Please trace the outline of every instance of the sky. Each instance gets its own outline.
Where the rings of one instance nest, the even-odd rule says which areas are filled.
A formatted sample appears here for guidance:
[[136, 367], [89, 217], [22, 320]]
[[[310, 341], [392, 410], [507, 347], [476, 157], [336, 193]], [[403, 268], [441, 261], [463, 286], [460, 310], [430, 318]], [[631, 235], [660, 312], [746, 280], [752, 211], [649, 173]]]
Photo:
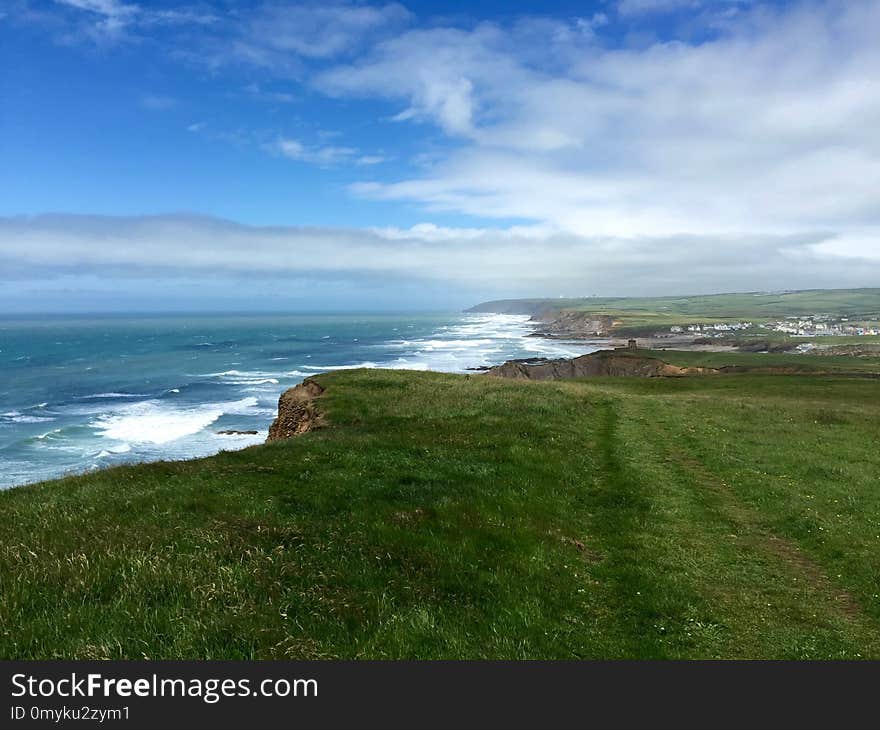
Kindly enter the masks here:
[[880, 285], [880, 0], [595, 0], [591, 2], [283, 2], [75, 0], [4, 0], [0, 8], [0, 313], [198, 310], [350, 310], [455, 309], [493, 298], [656, 295]]

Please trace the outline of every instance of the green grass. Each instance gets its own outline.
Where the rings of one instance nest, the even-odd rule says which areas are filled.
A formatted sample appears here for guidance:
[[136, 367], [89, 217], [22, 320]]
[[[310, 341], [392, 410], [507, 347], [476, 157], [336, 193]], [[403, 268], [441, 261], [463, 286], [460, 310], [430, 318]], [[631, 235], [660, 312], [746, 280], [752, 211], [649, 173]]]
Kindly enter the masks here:
[[[704, 367], [719, 368], [728, 367], [751, 368], [788, 368], [806, 373], [853, 373], [880, 374], [880, 357], [855, 357], [846, 355], [828, 356], [788, 353], [707, 352], [699, 351], [655, 350], [640, 349], [632, 355], [655, 357], [676, 365], [686, 367]], [[621, 354], [630, 354], [624, 350]]]
[[536, 383], [413, 372], [351, 371], [320, 376], [330, 427], [298, 438], [195, 461], [131, 466], [0, 492], [0, 658], [330, 658], [464, 658], [701, 657], [848, 658], [880, 656], [880, 381], [867, 378], [747, 375], [673, 379], [598, 378], [582, 381]]
[[789, 343], [793, 348], [798, 345], [807, 343], [827, 347], [870, 345], [880, 344], [880, 335], [835, 335], [813, 336], [794, 336], [782, 332], [755, 327], [728, 334], [714, 341], [720, 344], [731, 344], [742, 345], [757, 341], [767, 342], [772, 344]]

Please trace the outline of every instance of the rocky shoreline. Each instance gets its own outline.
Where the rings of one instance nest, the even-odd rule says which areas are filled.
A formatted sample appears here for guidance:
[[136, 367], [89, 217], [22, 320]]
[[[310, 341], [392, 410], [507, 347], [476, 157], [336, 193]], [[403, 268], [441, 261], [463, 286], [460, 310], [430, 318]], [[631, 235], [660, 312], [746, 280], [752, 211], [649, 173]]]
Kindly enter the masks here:
[[[608, 315], [578, 310], [544, 309], [532, 314], [529, 321], [535, 329], [529, 336], [548, 339], [592, 341], [605, 347], [617, 349], [628, 346], [633, 339], [639, 349], [652, 350], [680, 350], [702, 352], [795, 353], [802, 351], [803, 343], [762, 338], [711, 337], [697, 336], [692, 333], [667, 331], [646, 335], [621, 335], [615, 331], [622, 323]], [[880, 352], [880, 344], [873, 343], [833, 344], [822, 344], [808, 343], [810, 354], [876, 357]]]
[[528, 336], [549, 339], [592, 341], [605, 347], [615, 349], [626, 347], [634, 340], [639, 349], [653, 350], [669, 349], [712, 352], [723, 352], [736, 351], [739, 347], [728, 342], [715, 342], [685, 334], [667, 333], [649, 336], [627, 337], [616, 335], [614, 329], [621, 323], [609, 315], [579, 311], [548, 309], [531, 316], [529, 321], [536, 329]]
[[608, 315], [587, 313], [578, 311], [550, 311], [537, 315], [533, 315], [530, 319], [536, 326], [536, 331], [530, 336], [571, 339], [577, 339], [610, 336], [615, 323], [614, 319]]

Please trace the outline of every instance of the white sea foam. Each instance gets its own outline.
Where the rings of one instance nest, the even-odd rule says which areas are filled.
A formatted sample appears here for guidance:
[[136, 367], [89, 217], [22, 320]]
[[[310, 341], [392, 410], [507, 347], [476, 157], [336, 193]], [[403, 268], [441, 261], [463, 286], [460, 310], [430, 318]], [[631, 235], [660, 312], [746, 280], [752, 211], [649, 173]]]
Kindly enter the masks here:
[[348, 370], [366, 368], [377, 368], [382, 367], [382, 364], [378, 364], [374, 362], [363, 362], [361, 363], [342, 365], [320, 365], [316, 366], [308, 365], [303, 365], [302, 367], [308, 370], [325, 372], [333, 370]]
[[396, 359], [381, 363], [375, 367], [461, 372], [474, 367], [496, 364], [505, 360], [522, 356], [524, 352], [539, 352], [550, 357], [566, 357], [579, 355], [597, 348], [591, 343], [576, 343], [530, 338], [534, 328], [527, 315], [472, 314], [452, 325], [441, 326], [426, 337], [391, 340], [376, 346], [387, 351], [395, 351], [399, 354]]
[[596, 349], [596, 347], [589, 345], [574, 345], [570, 343], [551, 340], [541, 340], [534, 338], [523, 343], [522, 348], [527, 351], [537, 353], [545, 356], [558, 358], [563, 357], [576, 357], [585, 353]]
[[111, 414], [101, 416], [92, 423], [102, 437], [132, 444], [162, 444], [169, 443], [200, 432], [225, 414], [242, 414], [257, 405], [257, 398], [249, 397], [238, 401], [206, 404], [188, 407], [171, 406], [155, 400], [132, 404]]
[[39, 440], [43, 440], [50, 439], [57, 435], [57, 434], [61, 433], [62, 429], [60, 428], [56, 428], [39, 435], [35, 436], [34, 439]]
[[278, 383], [278, 378], [282, 373], [271, 371], [244, 371], [233, 369], [221, 372], [203, 374], [201, 377], [208, 377], [219, 378], [229, 384], [237, 385], [252, 384]]
[[108, 399], [131, 398], [143, 398], [150, 397], [146, 394], [129, 393], [119, 392], [104, 392], [83, 396], [81, 398], [86, 400], [97, 399]]
[[111, 456], [130, 452], [132, 448], [130, 444], [126, 443], [121, 443], [121, 444], [103, 449], [96, 455], [96, 458], [106, 458]]
[[440, 349], [464, 349], [484, 347], [494, 343], [495, 339], [451, 339], [447, 340], [439, 339], [431, 339], [427, 340], [414, 340], [409, 343], [411, 345], [416, 345], [425, 350]]
[[42, 423], [51, 422], [55, 420], [53, 417], [41, 416], [33, 416], [16, 413], [13, 415], [12, 413], [4, 414], [3, 415], [7, 420], [13, 423]]
[[414, 360], [405, 358], [399, 358], [399, 359], [383, 364], [382, 367], [386, 369], [398, 369], [424, 371], [425, 370], [431, 370], [431, 363], [427, 361]]

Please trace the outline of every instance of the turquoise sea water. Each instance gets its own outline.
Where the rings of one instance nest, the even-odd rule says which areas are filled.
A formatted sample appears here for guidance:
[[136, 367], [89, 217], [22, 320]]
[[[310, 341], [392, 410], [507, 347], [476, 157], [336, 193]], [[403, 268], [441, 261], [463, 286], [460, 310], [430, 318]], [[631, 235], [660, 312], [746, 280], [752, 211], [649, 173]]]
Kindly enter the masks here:
[[[79, 318], [75, 317], [0, 319], [0, 488], [36, 481], [125, 462], [196, 457], [262, 442], [275, 413], [279, 393], [308, 376], [333, 369], [360, 367], [420, 369], [455, 372], [516, 357], [577, 355], [597, 348], [587, 343], [551, 341], [526, 336], [533, 330], [522, 315], [453, 314], [180, 316]], [[256, 435], [230, 436], [216, 433], [226, 429], [259, 431]]]

